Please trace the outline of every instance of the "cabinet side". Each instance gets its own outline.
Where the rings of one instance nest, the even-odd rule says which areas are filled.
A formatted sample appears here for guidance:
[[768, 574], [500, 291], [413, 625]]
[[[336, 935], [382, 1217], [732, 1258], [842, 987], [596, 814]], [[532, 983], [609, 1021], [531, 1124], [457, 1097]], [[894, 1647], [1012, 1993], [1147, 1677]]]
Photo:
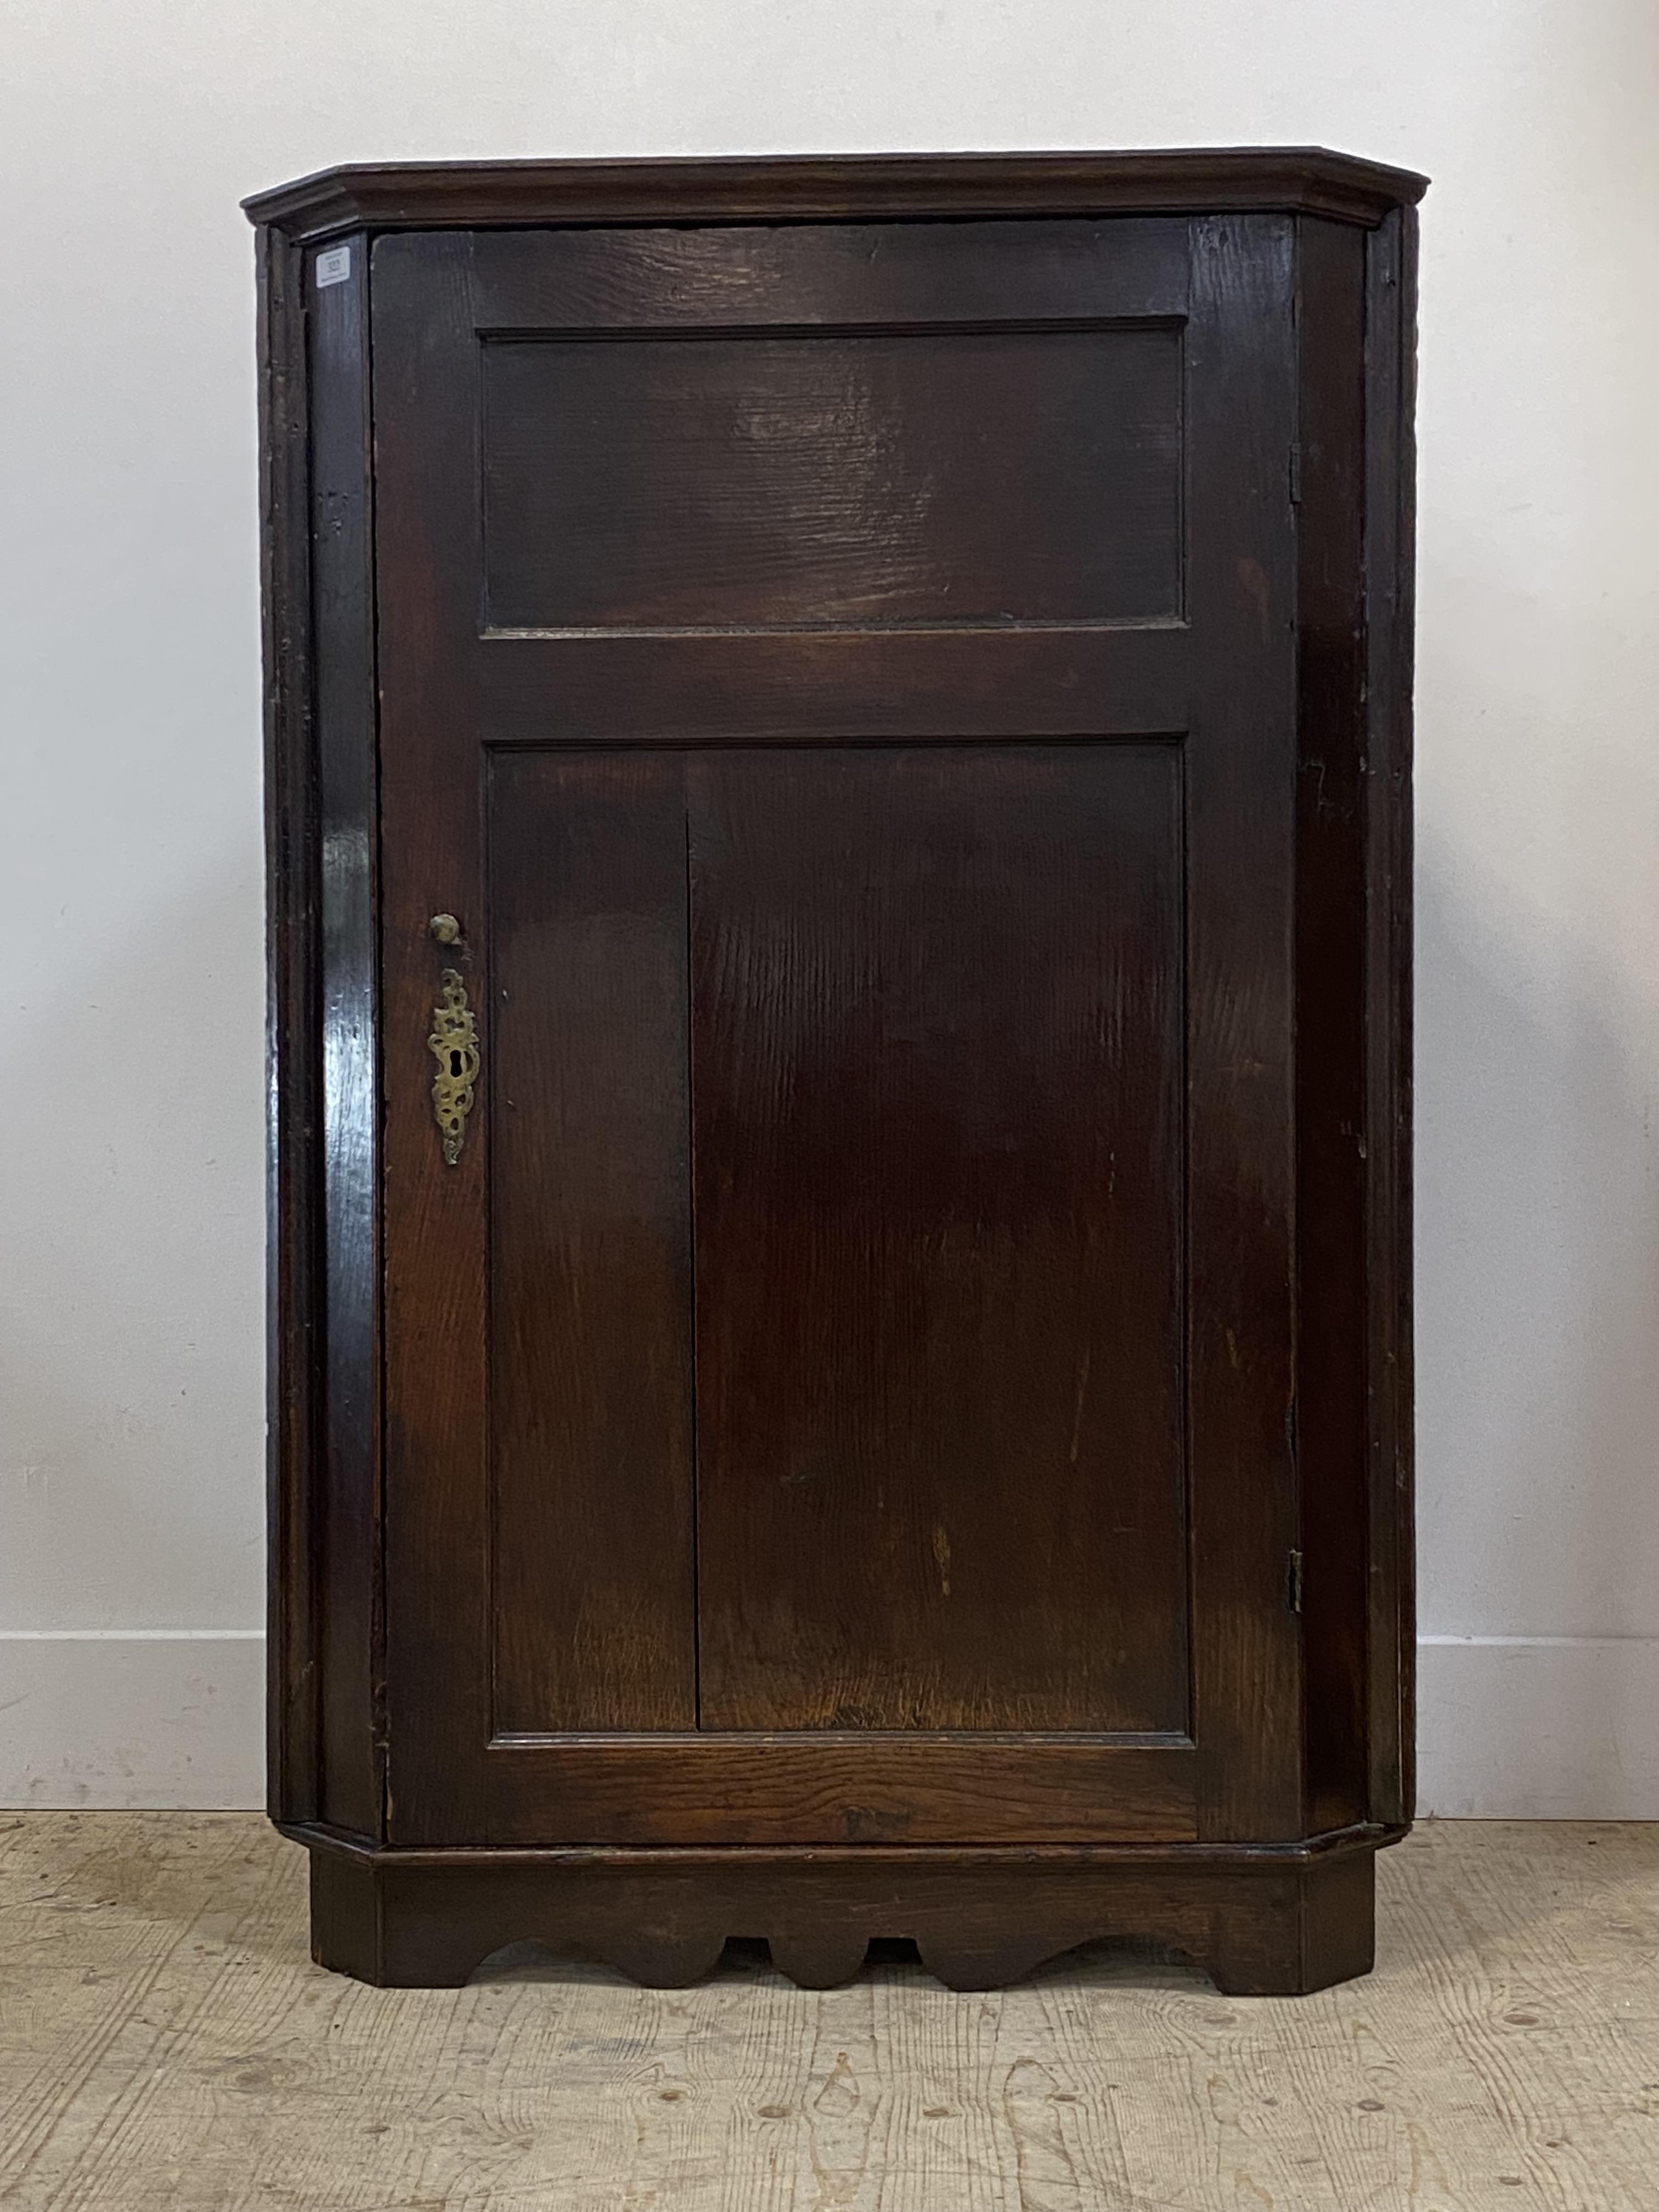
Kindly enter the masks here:
[[1298, 423], [1291, 464], [1297, 535], [1297, 1440], [1302, 1565], [1294, 1579], [1300, 1601], [1306, 1683], [1304, 1748], [1306, 1826], [1317, 1833], [1365, 1820], [1369, 1804], [1368, 1490], [1365, 1070], [1364, 648], [1363, 554], [1365, 458], [1364, 234], [1354, 226], [1309, 216], [1297, 222]]
[[317, 1138], [321, 1068], [318, 1035], [316, 775], [312, 719], [307, 381], [302, 255], [281, 233], [264, 226], [257, 232], [260, 554], [263, 627], [267, 999], [266, 1027], [267, 1211], [267, 1804], [271, 1819], [287, 1823], [314, 1820], [318, 1808], [316, 1623], [312, 1568], [313, 1488], [319, 1423]]
[[1414, 1645], [1412, 1466], [1410, 1146], [1413, 210], [1399, 208], [1371, 230], [1309, 216], [1298, 220], [1299, 423], [1293, 470], [1297, 511], [1297, 1449], [1303, 1564], [1299, 1580], [1308, 1696], [1304, 1753], [1308, 1825], [1315, 1832], [1365, 1820], [1396, 1826], [1411, 1818]]
[[306, 253], [310, 530], [311, 679], [315, 745], [318, 865], [316, 928], [321, 1084], [318, 1103], [319, 1285], [325, 1328], [316, 1354], [322, 1387], [313, 1550], [318, 1672], [319, 1818], [332, 1826], [371, 1838], [383, 1832], [383, 1686], [381, 1577], [380, 1120], [378, 927], [378, 776], [368, 240], [359, 232]]
[[1364, 787], [1366, 858], [1368, 1414], [1370, 1526], [1369, 1559], [1370, 1797], [1372, 1818], [1397, 1824], [1412, 1819], [1415, 1796], [1415, 1595], [1413, 1327], [1413, 705], [1415, 535], [1416, 209], [1403, 205], [1365, 234], [1366, 466], [1364, 545], [1366, 750]]

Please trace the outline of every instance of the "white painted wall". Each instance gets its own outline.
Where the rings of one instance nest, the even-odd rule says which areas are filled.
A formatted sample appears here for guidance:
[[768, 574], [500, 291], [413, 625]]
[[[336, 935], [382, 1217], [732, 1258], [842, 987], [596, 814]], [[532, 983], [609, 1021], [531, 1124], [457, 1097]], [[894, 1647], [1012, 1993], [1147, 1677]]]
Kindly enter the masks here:
[[1437, 1811], [1659, 1814], [1659, 1159], [1652, 1123], [1659, 1078], [1659, 15], [1651, 0], [476, 0], [467, 7], [294, 0], [278, 15], [204, 0], [7, 0], [0, 56], [0, 1796], [23, 1802], [246, 1803], [259, 1796], [262, 1273], [258, 726], [251, 252], [239, 195], [337, 159], [489, 155], [1319, 142], [1427, 169], [1422, 311], [1419, 721], [1419, 1267], [1424, 1802]]

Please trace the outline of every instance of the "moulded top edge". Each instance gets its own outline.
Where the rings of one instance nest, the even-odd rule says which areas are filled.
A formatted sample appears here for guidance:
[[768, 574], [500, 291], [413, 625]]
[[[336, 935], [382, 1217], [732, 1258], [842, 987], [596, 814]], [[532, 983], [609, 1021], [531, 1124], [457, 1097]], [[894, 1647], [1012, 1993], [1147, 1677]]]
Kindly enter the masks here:
[[1418, 201], [1429, 180], [1415, 173], [1316, 148], [556, 160], [345, 165], [252, 195], [242, 203], [250, 220], [304, 243], [349, 230], [597, 224], [696, 224], [1274, 210], [1312, 213], [1373, 226], [1392, 208]]

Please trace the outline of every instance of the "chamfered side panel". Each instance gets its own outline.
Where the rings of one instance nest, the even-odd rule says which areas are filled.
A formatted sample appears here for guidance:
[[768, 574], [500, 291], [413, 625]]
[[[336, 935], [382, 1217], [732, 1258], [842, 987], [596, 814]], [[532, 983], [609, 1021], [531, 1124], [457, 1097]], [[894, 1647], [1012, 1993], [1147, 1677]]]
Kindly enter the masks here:
[[260, 550], [264, 661], [267, 1127], [267, 1501], [270, 1575], [267, 1613], [267, 1807], [274, 1820], [301, 1820], [317, 1817], [320, 1792], [316, 1650], [319, 1630], [313, 1563], [319, 1516], [316, 1494], [321, 1401], [314, 1353], [322, 1308], [315, 1142], [320, 1053], [318, 1048], [316, 780], [311, 674], [307, 371], [303, 293], [304, 255], [279, 233], [261, 228], [257, 236]]
[[1368, 1519], [1366, 1359], [1370, 1295], [1366, 1246], [1364, 677], [1362, 533], [1364, 518], [1364, 235], [1348, 226], [1304, 218], [1297, 234], [1299, 434], [1303, 452], [1297, 526], [1297, 1407], [1301, 1528], [1307, 1822], [1313, 1832], [1364, 1820], [1368, 1807]]
[[490, 340], [483, 353], [485, 558], [488, 621], [498, 629], [1091, 622], [1176, 617], [1181, 608], [1181, 337], [1171, 326], [678, 336], [642, 334]]
[[686, 866], [684, 755], [620, 752], [497, 754], [489, 775], [489, 909], [494, 987], [488, 1091], [492, 1121], [490, 1219], [493, 1717], [495, 1732], [695, 1727], [696, 1712], [693, 1538], [690, 1126], [687, 1061]]
[[1176, 743], [948, 747], [694, 756], [690, 769], [696, 1250], [702, 1721], [708, 1728], [1184, 1730], [1188, 1718], [1182, 1362], [1182, 768]]
[[1368, 1358], [1370, 1476], [1370, 1812], [1374, 1820], [1410, 1820], [1414, 1802], [1415, 1632], [1413, 1499], [1412, 1261], [1412, 699], [1415, 468], [1413, 418], [1415, 380], [1417, 219], [1414, 209], [1395, 209], [1366, 240], [1365, 620], [1366, 1058]]
[[308, 256], [307, 316], [310, 356], [313, 693], [317, 734], [319, 839], [317, 915], [320, 932], [322, 1266], [326, 1331], [318, 1364], [323, 1400], [320, 1513], [312, 1549], [320, 1607], [318, 1626], [320, 1817], [361, 1833], [378, 1833], [383, 1817], [381, 1701], [379, 1115], [376, 1076], [376, 847], [377, 777], [367, 243], [356, 235], [331, 257], [343, 276], [319, 284], [318, 255]]

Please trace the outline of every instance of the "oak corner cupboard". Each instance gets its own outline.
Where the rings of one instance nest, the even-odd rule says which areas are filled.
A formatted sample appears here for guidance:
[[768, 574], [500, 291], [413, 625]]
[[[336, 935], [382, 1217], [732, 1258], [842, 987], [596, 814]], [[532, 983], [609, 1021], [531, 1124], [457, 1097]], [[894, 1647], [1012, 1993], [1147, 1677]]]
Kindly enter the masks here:
[[270, 1813], [310, 1853], [315, 1957], [377, 1984], [458, 1984], [501, 1944], [536, 1937], [668, 1984], [707, 1972], [729, 1937], [765, 1938], [782, 1972], [817, 1986], [854, 1974], [872, 1937], [908, 1938], [946, 1983], [983, 1987], [1102, 1936], [1161, 1940], [1235, 1992], [1310, 1990], [1371, 1964], [1374, 1856], [1411, 1818], [1410, 744], [1415, 175], [1316, 149], [341, 167], [250, 200], [258, 235], [270, 909], [271, 1380]]

